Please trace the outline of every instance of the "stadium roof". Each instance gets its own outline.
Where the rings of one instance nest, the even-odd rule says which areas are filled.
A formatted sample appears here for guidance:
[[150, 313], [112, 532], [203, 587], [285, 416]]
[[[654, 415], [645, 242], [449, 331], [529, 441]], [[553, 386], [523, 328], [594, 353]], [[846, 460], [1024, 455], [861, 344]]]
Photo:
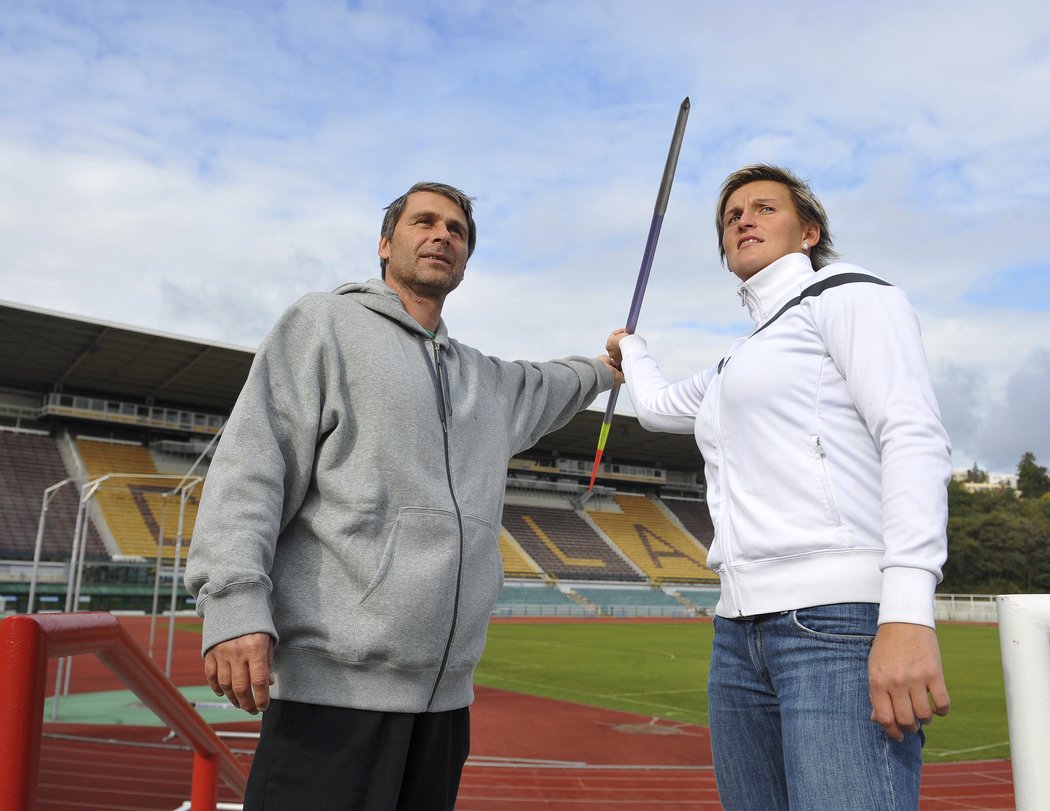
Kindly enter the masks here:
[[0, 301], [0, 384], [16, 388], [133, 398], [140, 401], [189, 406], [228, 413], [235, 401], [254, 357], [254, 351], [84, 318]]
[[[66, 392], [201, 409], [225, 415], [232, 409], [253, 360], [254, 350], [183, 337], [0, 301], [0, 386], [43, 392]], [[702, 464], [692, 436], [651, 433], [641, 428], [635, 416], [617, 415], [609, 437], [604, 461], [696, 471]], [[603, 413], [585, 410], [566, 426], [540, 440], [534, 453], [593, 459]]]

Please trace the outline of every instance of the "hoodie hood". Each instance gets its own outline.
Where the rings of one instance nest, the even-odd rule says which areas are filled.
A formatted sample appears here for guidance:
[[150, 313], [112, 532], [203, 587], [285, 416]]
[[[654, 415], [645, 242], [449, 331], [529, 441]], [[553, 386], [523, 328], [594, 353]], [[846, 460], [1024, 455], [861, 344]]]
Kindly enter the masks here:
[[[394, 321], [398, 322], [411, 332], [418, 333], [422, 338], [429, 339], [428, 333], [404, 308], [398, 295], [380, 279], [372, 278], [365, 282], [350, 282], [342, 284], [333, 290], [333, 294], [350, 296], [363, 306]], [[447, 347], [449, 342], [447, 328], [442, 317], [439, 321], [434, 340], [438, 344]]]

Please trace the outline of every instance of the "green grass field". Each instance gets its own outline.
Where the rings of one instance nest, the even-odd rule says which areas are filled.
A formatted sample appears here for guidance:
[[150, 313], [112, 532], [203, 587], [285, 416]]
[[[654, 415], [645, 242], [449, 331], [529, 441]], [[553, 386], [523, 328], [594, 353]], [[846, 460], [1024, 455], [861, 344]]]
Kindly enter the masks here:
[[[523, 621], [491, 624], [488, 644], [476, 677], [477, 684], [528, 694], [708, 725], [706, 682], [712, 632], [711, 623], [692, 621], [665, 623], [609, 623], [593, 622], [533, 623]], [[1003, 681], [997, 627], [952, 624], [939, 626], [938, 632], [952, 704], [951, 713], [928, 728], [924, 757], [927, 763], [1009, 757], [1009, 750]]]

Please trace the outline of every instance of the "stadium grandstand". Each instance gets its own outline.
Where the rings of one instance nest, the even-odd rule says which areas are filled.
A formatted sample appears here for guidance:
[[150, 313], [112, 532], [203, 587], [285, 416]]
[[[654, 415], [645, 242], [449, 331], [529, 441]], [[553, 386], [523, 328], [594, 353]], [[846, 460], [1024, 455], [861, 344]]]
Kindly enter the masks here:
[[[190, 546], [196, 509], [211, 454], [250, 367], [253, 351], [0, 302], [0, 571], [0, 610], [26, 611], [32, 595], [35, 610], [69, 607], [149, 610], [159, 581], [170, 588]], [[583, 501], [603, 414], [588, 410], [510, 462], [507, 472], [505, 513], [498, 538], [507, 581], [493, 614], [505, 616], [691, 616], [711, 613], [718, 594], [716, 575], [705, 566], [712, 530], [705, 503], [700, 459], [691, 437], [647, 433], [632, 416], [616, 417], [593, 495]], [[178, 609], [192, 608], [191, 596], [178, 588]]]

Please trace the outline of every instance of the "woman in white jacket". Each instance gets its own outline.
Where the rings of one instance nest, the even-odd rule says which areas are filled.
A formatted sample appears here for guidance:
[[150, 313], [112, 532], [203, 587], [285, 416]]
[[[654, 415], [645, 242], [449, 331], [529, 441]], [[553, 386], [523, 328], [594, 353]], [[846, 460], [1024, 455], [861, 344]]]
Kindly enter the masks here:
[[782, 168], [756, 164], [733, 173], [724, 183], [715, 215], [722, 259], [741, 281], [738, 292], [756, 325], [753, 333], [736, 341], [717, 364], [681, 382], [668, 383], [640, 337], [617, 329], [608, 340], [609, 355], [621, 363], [639, 420], [649, 430], [694, 434], [704, 459], [709, 506], [716, 531], [708, 562], [722, 579], [709, 681], [712, 746], [720, 796], [726, 811], [882, 811], [917, 808], [924, 725], [950, 709], [933, 622], [933, 595], [946, 554], [946, 485], [951, 473], [949, 441], [938, 414], [916, 316], [900, 289], [852, 264], [836, 263], [825, 211], [806, 183]]

